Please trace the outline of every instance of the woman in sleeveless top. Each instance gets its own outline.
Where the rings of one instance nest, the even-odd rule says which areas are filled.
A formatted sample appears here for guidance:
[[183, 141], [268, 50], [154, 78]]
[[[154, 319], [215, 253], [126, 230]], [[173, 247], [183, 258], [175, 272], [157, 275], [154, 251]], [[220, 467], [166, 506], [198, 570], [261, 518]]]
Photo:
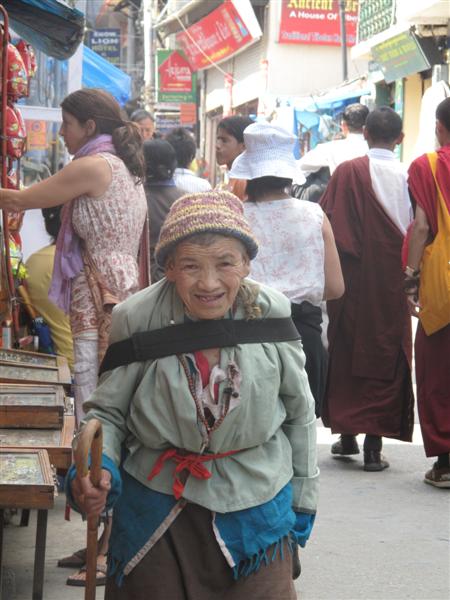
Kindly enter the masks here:
[[319, 205], [291, 197], [285, 190], [290, 187], [296, 168], [293, 152], [295, 137], [283, 128], [265, 123], [251, 124], [244, 132], [245, 150], [235, 161], [230, 175], [247, 180], [247, 201], [244, 205], [245, 214], [260, 244], [260, 253], [252, 264], [251, 274], [253, 278], [284, 293], [291, 302], [293, 320], [301, 336], [306, 359], [306, 369], [311, 389], [316, 405], [316, 415], [320, 417], [320, 408], [325, 389], [327, 366], [327, 355], [321, 340], [321, 329], [322, 315], [320, 305], [323, 299], [339, 298], [344, 292], [343, 279], [333, 234], [328, 220]]
[[[140, 278], [138, 259], [141, 241], [144, 245], [141, 252], [142, 259], [147, 259], [148, 233], [143, 229], [146, 223], [147, 205], [142, 181], [145, 171], [141, 136], [136, 125], [123, 119], [120, 107], [111, 95], [101, 90], [81, 89], [67, 96], [62, 103], [62, 122], [60, 133], [70, 154], [74, 156], [74, 160], [53, 176], [24, 190], [0, 189], [0, 208], [15, 210], [49, 207], [64, 204], [61, 228], [57, 240], [53, 275], [49, 295], [50, 299], [69, 315], [74, 345], [74, 389], [77, 424], [84, 415], [82, 405], [96, 387], [98, 369], [107, 345], [113, 306], [122, 301], [148, 283], [144, 267]], [[84, 574], [75, 577], [73, 585], [84, 585]], [[61, 566], [76, 566], [76, 560], [72, 560]]]
[[61, 103], [63, 120], [60, 132], [69, 153], [74, 155], [74, 160], [53, 176], [24, 190], [0, 190], [0, 208], [15, 210], [50, 207], [63, 204], [62, 223], [57, 242], [54, 271], [49, 296], [65, 313], [69, 314], [74, 341], [75, 365], [75, 389], [77, 416], [78, 420], [83, 416], [81, 404], [96, 387], [98, 365], [106, 349], [112, 307], [139, 289], [140, 285], [137, 259], [147, 211], [147, 207], [142, 180], [145, 172], [141, 138], [136, 125], [123, 120], [119, 105], [108, 93], [93, 89], [82, 89], [71, 94]]

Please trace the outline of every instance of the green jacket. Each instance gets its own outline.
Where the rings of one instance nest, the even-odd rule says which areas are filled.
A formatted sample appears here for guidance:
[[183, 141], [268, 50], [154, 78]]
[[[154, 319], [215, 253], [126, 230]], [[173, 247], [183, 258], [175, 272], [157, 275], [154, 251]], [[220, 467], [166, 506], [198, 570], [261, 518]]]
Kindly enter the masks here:
[[[291, 480], [293, 485], [293, 510], [311, 513], [316, 511], [318, 478], [316, 447], [316, 423], [313, 400], [304, 368], [305, 359], [300, 341], [243, 345], [221, 349], [220, 367], [225, 370], [231, 359], [237, 364], [241, 372], [240, 403], [229, 412], [219, 429], [213, 432], [208, 452], [219, 453], [241, 449], [237, 454], [205, 463], [213, 476], [203, 481], [189, 475], [183, 495], [187, 500], [218, 512], [229, 512], [256, 506], [270, 500]], [[130, 452], [124, 462], [124, 469], [141, 483], [159, 492], [172, 494], [174, 463], [167, 461], [159, 475], [148, 482], [147, 477], [163, 451], [173, 447], [199, 453], [202, 443], [194, 401], [190, 393], [186, 376], [176, 355], [119, 367], [102, 375], [98, 387], [84, 407], [87, 419], [96, 418], [103, 422], [104, 452], [119, 466], [122, 444]], [[184, 322], [185, 317], [182, 303], [173, 284], [164, 279], [114, 307], [110, 343], [121, 340], [138, 331], [152, 330]], [[290, 303], [281, 293], [261, 285], [257, 301], [264, 317], [277, 318], [290, 316]], [[233, 319], [243, 319], [243, 308], [237, 305]], [[225, 386], [224, 382], [219, 385], [219, 394]]]

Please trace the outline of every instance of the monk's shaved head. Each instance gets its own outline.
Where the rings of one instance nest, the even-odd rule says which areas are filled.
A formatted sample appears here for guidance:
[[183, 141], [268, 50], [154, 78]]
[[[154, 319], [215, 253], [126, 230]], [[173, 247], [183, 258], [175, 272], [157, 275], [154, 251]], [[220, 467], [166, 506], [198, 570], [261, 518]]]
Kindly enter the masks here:
[[366, 119], [365, 128], [371, 140], [375, 143], [382, 143], [389, 144], [395, 142], [402, 133], [402, 119], [392, 108], [384, 106], [371, 111]]
[[438, 104], [436, 111], [436, 118], [445, 128], [450, 133], [450, 98], [447, 98]]

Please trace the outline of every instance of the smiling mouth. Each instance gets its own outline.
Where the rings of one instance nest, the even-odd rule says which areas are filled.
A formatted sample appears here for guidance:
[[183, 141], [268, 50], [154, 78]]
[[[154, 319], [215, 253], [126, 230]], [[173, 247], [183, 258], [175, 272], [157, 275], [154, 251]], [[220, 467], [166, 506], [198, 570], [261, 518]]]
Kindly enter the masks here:
[[213, 304], [219, 301], [223, 298], [225, 294], [221, 293], [222, 294], [208, 295], [195, 295], [196, 299], [203, 304], [207, 305], [209, 304]]

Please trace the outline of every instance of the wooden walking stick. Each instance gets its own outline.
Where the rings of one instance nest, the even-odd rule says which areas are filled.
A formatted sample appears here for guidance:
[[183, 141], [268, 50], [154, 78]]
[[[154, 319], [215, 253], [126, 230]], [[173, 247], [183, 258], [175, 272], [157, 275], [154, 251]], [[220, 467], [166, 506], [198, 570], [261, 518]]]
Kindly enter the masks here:
[[[84, 477], [89, 474], [91, 483], [98, 488], [101, 478], [102, 452], [103, 441], [101, 422], [96, 419], [92, 419], [87, 422], [78, 435], [74, 452], [76, 469], [78, 478]], [[96, 592], [96, 586], [98, 531], [99, 516], [89, 516], [87, 522], [87, 544], [85, 600], [95, 600]], [[89, 469], [88, 462], [89, 451], [91, 456], [91, 462]]]

